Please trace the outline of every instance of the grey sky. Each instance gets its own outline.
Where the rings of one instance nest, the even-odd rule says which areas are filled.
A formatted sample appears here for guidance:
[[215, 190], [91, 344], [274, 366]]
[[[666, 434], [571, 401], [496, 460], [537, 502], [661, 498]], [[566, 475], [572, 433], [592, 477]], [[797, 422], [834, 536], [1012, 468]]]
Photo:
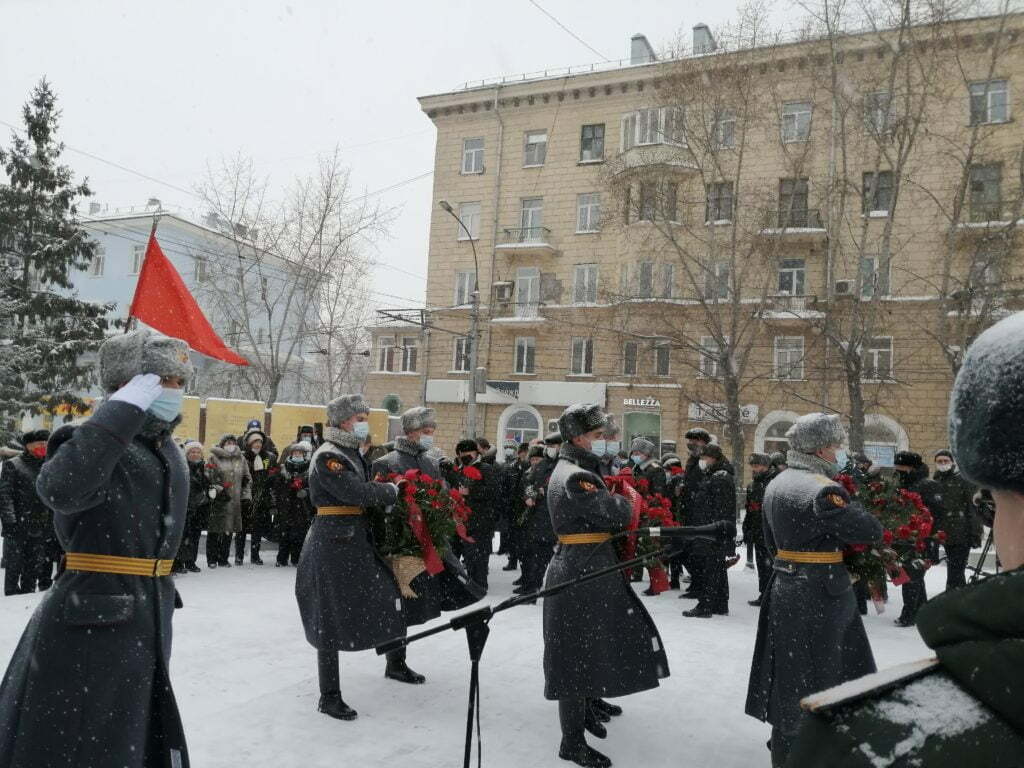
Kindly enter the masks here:
[[[359, 189], [372, 192], [433, 170], [434, 130], [415, 97], [454, 89], [469, 80], [600, 60], [527, 0], [455, 0], [380, 2], [337, 0], [94, 0], [1, 0], [0, 5], [0, 121], [20, 124], [20, 107], [39, 78], [45, 75], [59, 94], [63, 111], [62, 138], [66, 143], [184, 189], [192, 189], [209, 160], [239, 152], [253, 157], [259, 169], [279, 185], [311, 168], [317, 154], [340, 146]], [[628, 56], [629, 36], [642, 31], [658, 51], [699, 21], [716, 28], [735, 16], [737, 0], [538, 0], [539, 4], [590, 45], [612, 60]], [[384, 204], [402, 207], [392, 235], [375, 258], [425, 277], [432, 182], [429, 176], [379, 195]], [[98, 201], [112, 206], [142, 205], [152, 195], [171, 205], [195, 208], [199, 202], [186, 194], [69, 151], [66, 158], [80, 176], [88, 174]], [[409, 298], [409, 303], [378, 294], [375, 299], [382, 307], [420, 303], [425, 282], [395, 270], [375, 268], [374, 291]], [[775, 13], [785, 22], [784, 3]], [[0, 126], [5, 145], [9, 130]]]

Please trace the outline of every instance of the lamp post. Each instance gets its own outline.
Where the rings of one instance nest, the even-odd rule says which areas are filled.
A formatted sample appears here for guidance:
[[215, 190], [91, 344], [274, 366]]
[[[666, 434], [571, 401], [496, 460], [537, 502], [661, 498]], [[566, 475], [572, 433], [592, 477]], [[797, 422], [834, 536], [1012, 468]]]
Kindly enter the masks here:
[[478, 359], [479, 293], [479, 270], [474, 238], [464, 223], [447, 201], [441, 200], [438, 205], [455, 219], [466, 234], [471, 245], [474, 261], [474, 284], [471, 296], [472, 302], [471, 306], [470, 349], [470, 378], [467, 397], [467, 437], [475, 439], [476, 435], [476, 408], [477, 404], [476, 375]]

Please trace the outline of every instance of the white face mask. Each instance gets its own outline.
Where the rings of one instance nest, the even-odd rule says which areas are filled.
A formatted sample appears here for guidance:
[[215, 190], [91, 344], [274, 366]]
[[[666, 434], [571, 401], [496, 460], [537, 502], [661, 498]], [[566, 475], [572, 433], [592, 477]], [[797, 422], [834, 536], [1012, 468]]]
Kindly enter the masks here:
[[352, 429], [352, 434], [364, 442], [369, 435], [370, 427], [368, 422], [354, 422]]
[[938, 472], [947, 472], [953, 469], [953, 463], [945, 463], [947, 462], [939, 463], [937, 461], [936, 465]]
[[591, 452], [600, 457], [606, 454], [608, 445], [607, 440], [602, 439], [592, 441], [591, 448]]
[[549, 458], [554, 459], [558, 457], [559, 452], [559, 448], [554, 446], [550, 446], [545, 448], [545, 453]]
[[433, 447], [434, 443], [434, 436], [432, 435], [422, 434], [419, 439], [419, 445], [425, 450], [429, 450]]
[[704, 460], [700, 460], [698, 463], [701, 471], [707, 471], [710, 466], [711, 466], [711, 462]]

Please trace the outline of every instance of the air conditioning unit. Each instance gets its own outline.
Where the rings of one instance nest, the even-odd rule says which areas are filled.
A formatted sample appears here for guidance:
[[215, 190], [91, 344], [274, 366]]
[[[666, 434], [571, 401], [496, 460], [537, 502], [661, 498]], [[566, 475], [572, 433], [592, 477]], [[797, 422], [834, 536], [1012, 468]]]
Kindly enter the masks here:
[[502, 302], [506, 303], [512, 301], [513, 287], [513, 282], [494, 282], [493, 287], [496, 302]]
[[836, 280], [834, 286], [834, 294], [837, 296], [849, 296], [853, 295], [854, 289], [854, 281], [847, 279], [845, 280]]

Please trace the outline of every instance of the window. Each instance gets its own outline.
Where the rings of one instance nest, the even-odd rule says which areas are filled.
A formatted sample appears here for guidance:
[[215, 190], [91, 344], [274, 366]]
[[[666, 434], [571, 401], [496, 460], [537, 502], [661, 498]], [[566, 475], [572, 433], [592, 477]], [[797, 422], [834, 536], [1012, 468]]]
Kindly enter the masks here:
[[604, 148], [605, 124], [591, 124], [582, 126], [581, 131], [580, 154], [580, 162], [594, 162], [604, 160]]
[[132, 249], [132, 261], [130, 274], [139, 274], [145, 257], [146, 245], [135, 245]]
[[864, 214], [883, 212], [888, 213], [891, 204], [893, 187], [893, 180], [892, 171], [879, 171], [877, 175], [873, 172], [864, 172], [863, 177], [863, 184], [862, 209]]
[[865, 126], [868, 132], [876, 136], [883, 136], [891, 131], [895, 121], [891, 94], [887, 92], [874, 92], [866, 95], [864, 101], [864, 112]]
[[417, 337], [402, 337], [402, 372], [411, 373], [417, 371], [418, 355], [418, 341]]
[[680, 146], [685, 146], [686, 142], [685, 110], [681, 107], [667, 107], [662, 109], [662, 121], [663, 121], [661, 134], [664, 143]]
[[653, 294], [654, 264], [651, 262], [640, 262], [638, 265], [637, 296], [640, 298], [651, 298]]
[[717, 148], [733, 148], [735, 144], [736, 115], [732, 110], [723, 110], [716, 117], [714, 139]]
[[968, 288], [971, 293], [981, 292], [997, 286], [1000, 282], [1000, 275], [999, 264], [1003, 257], [1001, 252], [986, 249], [975, 255], [969, 267], [968, 276]]
[[540, 269], [536, 267], [522, 267], [517, 269], [515, 283], [515, 303], [518, 316], [534, 318], [538, 316], [540, 297]]
[[462, 225], [457, 224], [457, 240], [479, 239], [479, 235], [481, 214], [481, 202], [466, 202], [459, 205], [459, 217], [462, 221]]
[[573, 302], [579, 304], [587, 304], [596, 303], [597, 299], [598, 269], [598, 264], [576, 264], [574, 270]]
[[764, 451], [768, 453], [779, 452], [786, 453], [789, 449], [789, 443], [786, 434], [793, 425], [793, 421], [784, 420], [773, 423], [766, 431], [764, 443]]
[[462, 162], [462, 168], [461, 172], [464, 174], [479, 174], [484, 172], [484, 138], [470, 138], [463, 141]]
[[781, 133], [783, 143], [807, 141], [810, 136], [812, 106], [811, 102], [792, 102], [783, 105]]
[[778, 273], [778, 295], [805, 296], [804, 290], [805, 282], [805, 259], [786, 259], [781, 261]]
[[194, 278], [197, 283], [207, 282], [208, 278], [208, 262], [206, 258], [195, 257], [194, 262]]
[[670, 376], [670, 358], [671, 346], [669, 340], [660, 340], [655, 342], [654, 347], [654, 376]]
[[662, 186], [662, 211], [665, 222], [678, 222], [678, 188], [676, 184], [666, 182]]
[[969, 172], [970, 214], [971, 221], [976, 222], [998, 221], [1001, 216], [1001, 166], [996, 163], [986, 165], [972, 165]]
[[543, 198], [527, 198], [521, 200], [521, 234], [520, 238], [522, 242], [540, 242], [543, 238], [542, 222], [543, 218]]
[[715, 182], [707, 185], [707, 197], [705, 217], [705, 221], [709, 223], [720, 221], [731, 221], [733, 216], [733, 182]]
[[653, 221], [655, 217], [657, 205], [657, 185], [653, 182], [641, 182], [639, 190], [640, 195], [639, 206], [639, 220], [646, 221]]
[[577, 195], [577, 233], [591, 233], [600, 231], [600, 193], [586, 193]]
[[789, 178], [780, 180], [779, 199], [779, 227], [798, 227], [802, 228], [808, 226], [808, 178]]
[[266, 340], [266, 329], [261, 327], [257, 329], [257, 340], [256, 338], [258, 344], [263, 344]]
[[638, 369], [639, 343], [635, 341], [626, 341], [623, 346], [623, 374], [629, 376], [633, 376], [637, 375]]
[[470, 372], [471, 340], [467, 337], [459, 337], [454, 340], [453, 349], [453, 372]]
[[543, 166], [546, 159], [547, 137], [547, 130], [540, 131], [529, 131], [525, 134], [524, 157], [524, 167], [539, 166]]
[[724, 262], [714, 262], [708, 265], [705, 275], [704, 298], [711, 301], [725, 299], [730, 296], [730, 263]]
[[969, 85], [970, 101], [970, 121], [971, 125], [1006, 122], [1009, 118], [1009, 107], [1008, 80], [993, 80], [984, 82], [973, 83]]
[[525, 410], [520, 410], [513, 413], [508, 419], [505, 426], [505, 444], [512, 443], [517, 445], [530, 441], [541, 436], [540, 425], [537, 417], [532, 412]]
[[102, 247], [97, 247], [89, 264], [87, 271], [88, 277], [101, 277], [104, 275], [105, 263], [105, 249]]
[[631, 291], [632, 287], [630, 283], [629, 265], [624, 263], [620, 265], [620, 293], [624, 296], [631, 296]]
[[665, 263], [661, 265], [660, 288], [660, 297], [670, 299], [674, 297], [675, 269], [675, 265], [671, 263]]
[[864, 256], [861, 261], [861, 298], [868, 299], [874, 297], [876, 290], [880, 296], [888, 295], [890, 290], [889, 271], [887, 263], [883, 268], [879, 269], [879, 256]]
[[454, 306], [463, 306], [471, 303], [475, 280], [473, 271], [456, 271], [455, 289]]
[[779, 336], [774, 338], [774, 379], [802, 380], [804, 376], [804, 337]]
[[382, 336], [378, 338], [378, 361], [377, 370], [383, 372], [392, 372], [396, 370], [395, 365], [396, 354], [395, 345], [395, 337], [391, 336]]
[[698, 370], [698, 376], [704, 378], [718, 378], [720, 375], [720, 360], [721, 352], [718, 344], [714, 337], [705, 336], [700, 339], [700, 356]]
[[533, 374], [535, 371], [535, 339], [532, 337], [520, 337], [516, 339], [515, 348], [515, 373], [520, 374]]
[[586, 337], [573, 337], [571, 341], [571, 374], [576, 375], [589, 375], [593, 374], [593, 342], [592, 338]]
[[869, 338], [864, 355], [862, 371], [862, 378], [866, 380], [888, 380], [893, 378], [893, 346], [891, 337]]
[[670, 144], [685, 145], [685, 113], [683, 107], [646, 108], [625, 114], [621, 119], [620, 126], [621, 133], [620, 150], [624, 152], [637, 146], [645, 146], [665, 143]]
[[661, 110], [656, 108], [641, 109], [637, 113], [636, 145], [651, 145], [659, 143], [660, 133]]

